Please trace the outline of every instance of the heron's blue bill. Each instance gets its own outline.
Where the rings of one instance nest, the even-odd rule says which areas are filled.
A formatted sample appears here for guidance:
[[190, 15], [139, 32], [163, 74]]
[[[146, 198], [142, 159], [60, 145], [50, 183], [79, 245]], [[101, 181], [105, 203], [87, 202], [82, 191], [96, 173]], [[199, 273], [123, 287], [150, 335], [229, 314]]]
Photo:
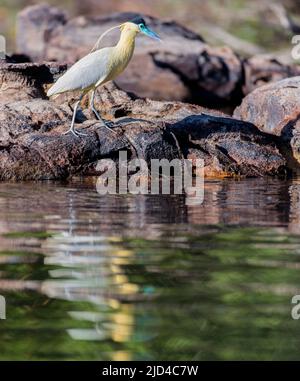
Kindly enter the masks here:
[[156, 40], [161, 41], [161, 38], [153, 31], [149, 28], [150, 27], [145, 26], [141, 29], [141, 32], [145, 34], [147, 36], [151, 38]]

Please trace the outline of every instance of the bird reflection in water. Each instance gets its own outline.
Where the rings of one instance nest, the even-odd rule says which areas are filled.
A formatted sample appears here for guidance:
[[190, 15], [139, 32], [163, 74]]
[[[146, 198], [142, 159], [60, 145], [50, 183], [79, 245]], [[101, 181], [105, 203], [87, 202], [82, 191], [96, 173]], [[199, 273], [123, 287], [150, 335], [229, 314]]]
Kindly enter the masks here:
[[[74, 319], [91, 323], [95, 327], [87, 329], [79, 328], [67, 329], [68, 334], [75, 340], [97, 341], [102, 340], [111, 340], [117, 343], [128, 342], [134, 333], [135, 320], [134, 315], [134, 306], [129, 302], [144, 299], [137, 285], [130, 282], [125, 270], [130, 265], [134, 255], [132, 251], [122, 247], [122, 241], [117, 237], [95, 236], [91, 235], [87, 236], [76, 235], [76, 226], [78, 222], [73, 205], [73, 200], [70, 196], [69, 211], [69, 230], [61, 235], [47, 238], [43, 245], [43, 250], [49, 254], [45, 259], [45, 265], [58, 266], [60, 268], [48, 271], [51, 279], [43, 282], [42, 292], [51, 298], [62, 299], [70, 301], [83, 301], [91, 303], [99, 308], [99, 312], [81, 311], [69, 311], [69, 315]], [[113, 354], [113, 358], [124, 359], [129, 359], [129, 352], [117, 351]]]

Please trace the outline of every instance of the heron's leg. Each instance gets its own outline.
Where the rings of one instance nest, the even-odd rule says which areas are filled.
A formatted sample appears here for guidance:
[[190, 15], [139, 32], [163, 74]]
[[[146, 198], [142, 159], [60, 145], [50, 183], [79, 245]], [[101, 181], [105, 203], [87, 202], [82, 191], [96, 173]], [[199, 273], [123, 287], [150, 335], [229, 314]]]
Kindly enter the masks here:
[[75, 130], [74, 126], [76, 117], [77, 110], [80, 103], [84, 95], [85, 94], [82, 94], [79, 99], [75, 104], [73, 112], [72, 120], [70, 129], [64, 133], [67, 134], [70, 132], [75, 136], [77, 137], [82, 136], [87, 136], [87, 134], [81, 133]]
[[95, 92], [96, 91], [95, 88], [92, 92], [91, 101], [91, 108], [97, 119], [100, 120], [107, 129], [115, 133], [117, 132], [115, 131], [106, 125], [105, 121], [102, 118], [96, 109], [94, 104]]

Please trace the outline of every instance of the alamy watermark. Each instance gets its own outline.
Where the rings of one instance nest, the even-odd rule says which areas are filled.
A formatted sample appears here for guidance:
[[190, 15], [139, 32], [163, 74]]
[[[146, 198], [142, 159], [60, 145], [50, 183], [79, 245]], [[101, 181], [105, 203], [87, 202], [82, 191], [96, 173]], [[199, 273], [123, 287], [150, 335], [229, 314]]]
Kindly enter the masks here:
[[6, 57], [6, 40], [4, 36], [2, 35], [0, 35], [0, 59], [5, 59]]
[[0, 295], [0, 320], [5, 320], [6, 318], [6, 300], [4, 296]]
[[291, 315], [294, 320], [299, 320], [300, 318], [300, 295], [294, 295], [292, 298], [291, 303], [294, 304], [291, 311]]
[[162, 194], [167, 195], [175, 195], [186, 194], [186, 205], [199, 205], [203, 203], [204, 197], [204, 161], [201, 159], [190, 160], [192, 159], [174, 159], [170, 161], [166, 159], [154, 159], [150, 160], [150, 164], [143, 159], [136, 158], [128, 161], [127, 151], [119, 151], [119, 160], [116, 162], [110, 159], [102, 159], [97, 163], [96, 170], [102, 173], [98, 178], [96, 186], [98, 193], [102, 195], [111, 194], [125, 194], [129, 193], [134, 195], [141, 194], [145, 195], [149, 194], [154, 195]]
[[299, 60], [300, 58], [300, 35], [294, 35], [292, 38], [291, 43], [295, 46], [292, 48], [291, 55], [294, 60]]

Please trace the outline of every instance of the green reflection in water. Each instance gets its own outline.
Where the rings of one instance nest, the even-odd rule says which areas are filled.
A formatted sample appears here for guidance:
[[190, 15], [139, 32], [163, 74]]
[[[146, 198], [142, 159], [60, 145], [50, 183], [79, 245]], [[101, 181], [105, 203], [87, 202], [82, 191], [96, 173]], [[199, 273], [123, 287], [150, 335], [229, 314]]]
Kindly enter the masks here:
[[0, 257], [7, 259], [0, 262], [0, 284], [7, 301], [7, 320], [0, 322], [1, 359], [116, 359], [211, 360], [250, 359], [254, 360], [289, 359], [300, 360], [299, 336], [300, 332], [300, 322], [291, 319], [291, 297], [300, 291], [299, 249], [300, 237], [278, 229], [246, 228], [214, 226], [193, 226], [192, 230], [180, 225], [169, 225], [157, 228], [160, 233], [148, 239], [143, 238], [84, 236], [80, 237], [62, 236], [35, 237], [40, 244], [39, 250], [43, 255], [35, 251], [3, 251]]

